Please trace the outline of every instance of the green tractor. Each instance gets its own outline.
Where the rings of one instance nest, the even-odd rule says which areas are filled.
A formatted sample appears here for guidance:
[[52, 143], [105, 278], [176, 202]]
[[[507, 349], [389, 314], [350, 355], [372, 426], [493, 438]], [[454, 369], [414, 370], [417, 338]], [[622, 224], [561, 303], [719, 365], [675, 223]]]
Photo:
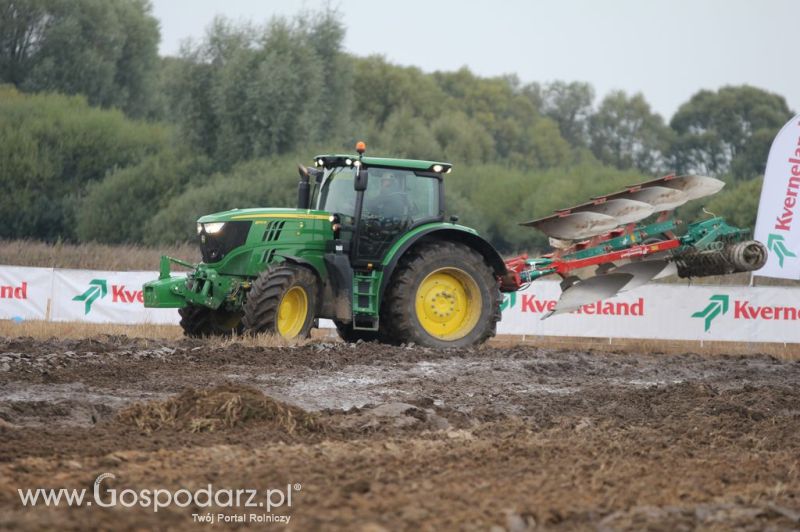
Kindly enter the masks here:
[[[277, 334], [287, 338], [306, 337], [321, 318], [332, 320], [344, 341], [377, 340], [392, 343], [410, 342], [429, 347], [461, 347], [479, 343], [494, 335], [500, 316], [500, 279], [508, 272], [505, 263], [493, 246], [472, 229], [457, 224], [456, 216], [445, 221], [444, 178], [452, 166], [444, 162], [366, 157], [364, 143], [357, 144], [358, 155], [317, 155], [314, 168], [300, 167], [297, 208], [236, 209], [201, 217], [196, 224], [203, 260], [197, 265], [162, 256], [159, 279], [144, 285], [145, 307], [179, 309], [182, 327], [188, 336], [230, 335], [245, 332]], [[187, 276], [171, 276], [171, 262], [191, 268]]]

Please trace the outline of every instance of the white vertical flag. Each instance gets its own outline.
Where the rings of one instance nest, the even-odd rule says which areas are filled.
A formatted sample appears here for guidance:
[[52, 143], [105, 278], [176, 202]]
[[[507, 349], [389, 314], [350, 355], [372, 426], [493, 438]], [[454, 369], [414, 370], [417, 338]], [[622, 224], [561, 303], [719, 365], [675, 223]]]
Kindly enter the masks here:
[[769, 154], [760, 200], [754, 237], [768, 246], [770, 256], [765, 266], [756, 272], [759, 276], [793, 279], [800, 279], [800, 114], [791, 119], [780, 131], [773, 142]]

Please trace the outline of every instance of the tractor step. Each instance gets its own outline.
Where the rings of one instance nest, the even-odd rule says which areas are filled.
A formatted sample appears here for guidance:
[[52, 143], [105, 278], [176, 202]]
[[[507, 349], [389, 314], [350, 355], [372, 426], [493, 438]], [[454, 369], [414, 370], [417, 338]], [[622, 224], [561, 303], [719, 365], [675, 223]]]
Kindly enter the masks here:
[[353, 329], [358, 330], [377, 331], [379, 328], [379, 317], [378, 298], [380, 287], [381, 277], [376, 271], [372, 271], [367, 274], [355, 273], [353, 279]]

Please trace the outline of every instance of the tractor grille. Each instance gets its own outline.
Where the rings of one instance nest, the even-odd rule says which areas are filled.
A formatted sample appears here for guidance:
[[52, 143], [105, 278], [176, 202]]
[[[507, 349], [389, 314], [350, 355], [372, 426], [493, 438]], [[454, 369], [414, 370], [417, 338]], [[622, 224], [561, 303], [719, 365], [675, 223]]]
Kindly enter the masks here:
[[200, 236], [200, 245], [203, 262], [208, 263], [212, 263], [220, 261], [232, 250], [244, 244], [250, 229], [252, 221], [234, 221], [232, 222], [226, 222], [222, 229], [218, 232], [214, 234], [206, 234], [204, 230]]
[[276, 220], [269, 222], [266, 226], [265, 231], [262, 238], [262, 241], [275, 241], [279, 239], [283, 229], [286, 222], [285, 220]]

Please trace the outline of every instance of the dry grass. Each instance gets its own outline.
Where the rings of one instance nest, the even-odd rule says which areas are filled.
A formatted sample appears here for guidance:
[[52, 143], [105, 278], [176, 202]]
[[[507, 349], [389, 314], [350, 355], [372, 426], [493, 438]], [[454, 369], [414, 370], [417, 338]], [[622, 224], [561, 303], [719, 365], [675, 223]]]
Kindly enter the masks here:
[[164, 429], [192, 432], [210, 432], [234, 428], [241, 425], [253, 422], [266, 422], [279, 431], [292, 435], [297, 431], [308, 432], [317, 432], [322, 430], [322, 426], [315, 416], [300, 408], [275, 400], [252, 388], [229, 384], [206, 390], [189, 389], [176, 396], [163, 401], [153, 401], [145, 403], [137, 403], [121, 411], [116, 418], [119, 423], [133, 426], [148, 433]]
[[199, 249], [195, 244], [180, 244], [171, 246], [149, 247], [134, 245], [72, 244], [58, 243], [52, 244], [27, 240], [0, 240], [0, 264], [4, 265], [77, 269], [92, 269], [114, 271], [158, 271], [160, 255], [167, 255], [193, 262], [200, 262]]
[[18, 323], [10, 320], [0, 320], [0, 336], [7, 337], [29, 337], [37, 339], [49, 339], [53, 338], [66, 339], [79, 339], [95, 337], [105, 335], [122, 335], [134, 338], [141, 338], [157, 340], [175, 340], [183, 337], [183, 331], [179, 326], [171, 325], [140, 324], [134, 325], [100, 324], [77, 322], [50, 322], [34, 320], [23, 321]]
[[290, 340], [277, 335], [267, 334], [258, 334], [254, 335], [244, 334], [240, 336], [224, 337], [211, 338], [207, 339], [213, 346], [222, 348], [235, 346], [252, 347], [279, 347], [302, 346], [315, 342], [314, 337], [327, 337], [327, 331], [312, 331], [312, 338], [298, 338]]

